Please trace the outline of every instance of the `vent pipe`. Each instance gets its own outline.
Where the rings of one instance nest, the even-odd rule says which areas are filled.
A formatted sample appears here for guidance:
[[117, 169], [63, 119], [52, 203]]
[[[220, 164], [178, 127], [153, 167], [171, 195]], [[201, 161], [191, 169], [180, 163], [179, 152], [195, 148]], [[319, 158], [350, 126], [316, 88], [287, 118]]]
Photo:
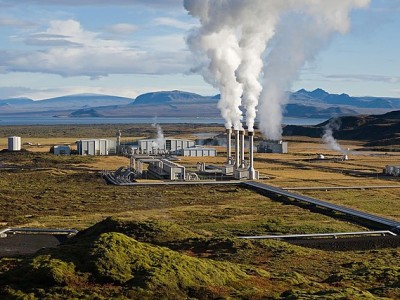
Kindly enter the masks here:
[[121, 145], [121, 132], [119, 129], [116, 134], [116, 153], [118, 154], [120, 153]]
[[244, 129], [240, 131], [240, 166], [241, 168], [245, 168], [245, 131]]
[[235, 167], [238, 168], [239, 168], [240, 164], [240, 132], [239, 130], [235, 130]]
[[228, 129], [226, 129], [227, 139], [227, 164], [231, 164], [232, 162], [232, 147], [231, 143], [232, 137], [232, 129], [230, 128]]
[[249, 178], [250, 180], [254, 180], [255, 179], [254, 160], [253, 156], [254, 152], [254, 133], [253, 131], [249, 131], [248, 133], [249, 139], [249, 169], [248, 167], [249, 174]]

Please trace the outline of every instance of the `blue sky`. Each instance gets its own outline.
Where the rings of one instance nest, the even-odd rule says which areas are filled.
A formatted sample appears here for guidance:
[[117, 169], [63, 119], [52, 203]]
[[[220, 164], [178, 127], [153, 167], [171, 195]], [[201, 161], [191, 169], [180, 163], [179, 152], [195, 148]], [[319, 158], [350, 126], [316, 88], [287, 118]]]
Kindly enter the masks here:
[[[184, 39], [190, 29], [198, 23], [184, 9], [181, 0], [160, 0], [156, 1], [134, 0], [0, 0], [0, 98], [19, 97], [23, 96], [38, 99], [69, 94], [86, 93], [100, 93], [131, 97], [147, 92], [179, 89], [209, 95], [219, 92], [205, 82], [200, 75], [190, 73], [193, 63]], [[326, 49], [319, 54], [315, 61], [309, 63], [300, 70], [298, 79], [293, 83], [292, 90], [322, 88], [333, 93], [346, 93], [357, 96], [362, 95], [400, 97], [400, 1], [390, 0], [372, 0], [370, 8], [354, 12], [352, 16], [353, 27], [346, 36], [337, 35]]]

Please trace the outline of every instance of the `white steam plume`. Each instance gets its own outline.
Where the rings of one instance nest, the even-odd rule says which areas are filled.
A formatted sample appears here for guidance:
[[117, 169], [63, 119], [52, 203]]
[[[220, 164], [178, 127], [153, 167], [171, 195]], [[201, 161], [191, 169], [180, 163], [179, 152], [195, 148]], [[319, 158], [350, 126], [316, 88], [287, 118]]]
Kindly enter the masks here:
[[[283, 1], [271, 0], [184, 0], [184, 5], [189, 14], [199, 19], [200, 27], [193, 31], [187, 40], [189, 46], [199, 61], [198, 71], [202, 73], [206, 81], [219, 88], [221, 93], [219, 107], [228, 127], [232, 125], [236, 127], [241, 126], [240, 96], [242, 96], [243, 105], [246, 110], [246, 119], [249, 130], [253, 129], [258, 103], [260, 98], [259, 116], [261, 129], [264, 135], [271, 139], [281, 139], [282, 108], [287, 102], [286, 92], [297, 75], [299, 69], [307, 62], [313, 59], [328, 43], [335, 32], [346, 33], [350, 25], [349, 15], [352, 9], [368, 6], [370, 0], [287, 0]], [[261, 86], [259, 79], [264, 61], [264, 78]], [[274, 43], [269, 42], [274, 36]], [[264, 52], [268, 53], [264, 59]]]
[[163, 132], [163, 131], [160, 125], [156, 123], [153, 123], [152, 126], [156, 128], [157, 132], [157, 136], [155, 142], [152, 143], [152, 147], [156, 149], [164, 149], [165, 139]]
[[340, 122], [336, 119], [331, 119], [324, 129], [324, 133], [322, 137], [323, 140], [330, 150], [334, 150], [345, 154], [347, 153], [339, 144], [333, 136], [333, 132], [334, 130], [338, 130], [340, 127]]
[[243, 93], [242, 97], [243, 105], [246, 109], [246, 123], [249, 131], [253, 131], [259, 97], [262, 90], [262, 86], [259, 81], [260, 74], [263, 67], [263, 63], [262, 56], [267, 46], [268, 41], [272, 38], [275, 32], [274, 29], [277, 18], [272, 15], [268, 18], [264, 18], [265, 21], [260, 24], [260, 20], [256, 18], [250, 18], [247, 20], [252, 20], [252, 24], [245, 24], [242, 29], [241, 34], [241, 39], [239, 44], [241, 49], [241, 63], [236, 71], [236, 77], [238, 82], [242, 83], [243, 87]]
[[267, 63], [264, 70], [264, 86], [260, 101], [259, 110], [260, 128], [264, 135], [271, 139], [276, 140], [281, 139], [282, 127], [282, 110], [288, 99], [286, 91], [290, 89], [291, 83], [295, 80], [298, 75], [298, 71], [305, 63], [313, 60], [320, 50], [327, 46], [335, 32], [339, 32], [343, 34], [348, 31], [350, 24], [349, 15], [352, 8], [363, 7], [368, 6], [369, 0], [337, 0], [333, 1], [317, 0], [303, 0], [296, 2], [299, 7], [292, 7], [293, 10], [287, 10], [282, 21], [276, 29], [275, 42], [266, 59]]
[[[202, 26], [191, 33], [187, 40], [189, 47], [199, 59], [205, 53], [208, 59], [202, 61], [199, 70], [202, 74], [205, 80], [219, 89], [221, 96], [218, 106], [225, 121], [226, 128], [230, 128], [233, 126], [238, 130], [242, 128], [241, 121], [242, 117], [242, 113], [240, 109], [241, 101], [242, 88], [241, 84], [236, 81], [235, 72], [240, 63], [239, 46], [234, 26], [225, 25], [231, 22], [227, 19], [223, 20], [217, 17], [219, 10], [214, 10], [213, 6], [218, 4], [206, 0], [198, 1], [185, 0], [184, 5], [191, 15], [198, 18]], [[217, 6], [219, 6], [223, 12], [222, 4]], [[229, 13], [224, 16], [229, 18]]]

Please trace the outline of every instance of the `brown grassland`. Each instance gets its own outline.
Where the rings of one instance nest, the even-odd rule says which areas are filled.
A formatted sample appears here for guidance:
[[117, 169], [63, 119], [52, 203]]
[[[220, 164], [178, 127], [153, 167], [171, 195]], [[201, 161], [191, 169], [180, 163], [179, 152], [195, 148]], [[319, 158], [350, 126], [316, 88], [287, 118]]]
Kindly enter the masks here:
[[[28, 258], [1, 258], [0, 263], [0, 292], [7, 299], [152, 299], [156, 298], [195, 299], [399, 299], [400, 295], [400, 248], [364, 249], [343, 251], [323, 250], [296, 246], [283, 241], [250, 241], [238, 239], [241, 235], [342, 232], [368, 230], [365, 226], [339, 215], [319, 211], [308, 205], [298, 206], [289, 201], [264, 196], [238, 185], [178, 186], [108, 186], [100, 175], [99, 170], [114, 170], [130, 163], [125, 157], [107, 157], [55, 156], [48, 153], [50, 146], [57, 144], [72, 144], [82, 138], [97, 137], [113, 137], [117, 129], [121, 129], [124, 141], [154, 136], [155, 129], [147, 125], [106, 125], [84, 126], [60, 126], [0, 127], [0, 136], [17, 135], [33, 144], [20, 153], [0, 152], [0, 223], [2, 228], [15, 226], [90, 229], [58, 249], [48, 249]], [[354, 151], [349, 154], [350, 161], [314, 160], [316, 153], [323, 153], [329, 158], [340, 158], [340, 154], [327, 150], [320, 139], [289, 137], [289, 155], [255, 153], [255, 166], [263, 176], [263, 182], [280, 187], [327, 187], [321, 190], [300, 190], [296, 192], [400, 221], [400, 183], [398, 179], [382, 176], [382, 168], [388, 164], [399, 164], [400, 154]], [[198, 125], [163, 125], [165, 135], [194, 139], [193, 133], [223, 133], [224, 129], [216, 125]], [[199, 161], [211, 164], [224, 164], [224, 147], [218, 147], [219, 155], [215, 157], [190, 158], [182, 157], [179, 163], [192, 168]], [[341, 141], [344, 148], [362, 149], [361, 142]], [[366, 189], [331, 190], [327, 188], [340, 186], [349, 187], [358, 186]], [[368, 186], [389, 186], [398, 188], [368, 189]], [[6, 138], [1, 138], [0, 148], [6, 148]]]

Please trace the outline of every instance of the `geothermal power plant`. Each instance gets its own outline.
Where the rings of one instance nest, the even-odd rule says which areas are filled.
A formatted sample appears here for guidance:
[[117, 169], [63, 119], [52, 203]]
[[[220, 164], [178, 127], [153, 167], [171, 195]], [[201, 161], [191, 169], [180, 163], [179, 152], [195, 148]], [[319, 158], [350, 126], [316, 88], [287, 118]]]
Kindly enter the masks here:
[[[114, 173], [107, 172], [104, 177], [112, 183], [127, 183], [139, 178], [180, 181], [203, 180], [255, 180], [259, 179], [259, 173], [254, 167], [254, 132], [230, 128], [225, 131], [226, 137], [226, 161], [220, 165], [214, 165], [202, 163], [197, 163], [195, 170], [189, 166], [183, 166], [176, 162], [178, 156], [204, 157], [205, 156], [217, 156], [216, 149], [195, 145], [194, 141], [182, 139], [165, 138], [162, 136], [155, 139], [148, 139], [140, 140], [133, 144], [122, 144], [120, 133], [117, 134], [117, 140], [115, 152], [110, 150], [107, 153], [116, 153], [130, 157], [130, 164], [129, 168], [120, 168]], [[79, 143], [85, 143], [88, 141], [79, 141]], [[91, 152], [96, 153], [95, 149]], [[97, 145], [93, 143], [90, 145]]]
[[[245, 130], [234, 130], [231, 128], [226, 130], [227, 142], [227, 167], [232, 171], [234, 179], [246, 179], [253, 180], [259, 178], [259, 173], [254, 168], [254, 131], [248, 131], [248, 145], [249, 143], [248, 154], [249, 152], [248, 160], [246, 160], [245, 155]], [[235, 149], [235, 155], [233, 160], [232, 153], [232, 137], [234, 131]]]

